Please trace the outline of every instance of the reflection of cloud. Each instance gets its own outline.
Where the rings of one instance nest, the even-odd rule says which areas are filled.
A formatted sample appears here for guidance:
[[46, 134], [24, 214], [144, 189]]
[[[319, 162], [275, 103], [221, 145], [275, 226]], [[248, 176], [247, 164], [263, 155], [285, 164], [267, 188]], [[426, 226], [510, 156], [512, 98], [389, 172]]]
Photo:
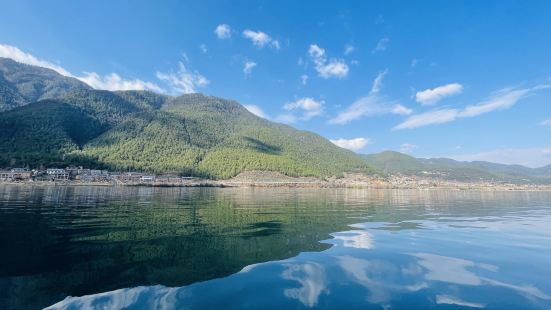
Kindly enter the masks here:
[[427, 284], [423, 282], [404, 285], [395, 282], [401, 278], [411, 279], [413, 277], [403, 277], [400, 270], [394, 265], [388, 262], [379, 260], [369, 260], [357, 258], [349, 256], [336, 256], [339, 266], [347, 273], [351, 280], [366, 288], [369, 292], [368, 301], [372, 303], [382, 303], [390, 301], [393, 293], [398, 292], [413, 292], [421, 290], [427, 287]]
[[323, 266], [317, 263], [306, 263], [298, 264], [293, 263], [289, 264], [285, 264], [286, 269], [282, 272], [282, 279], [297, 281], [302, 286], [299, 288], [288, 288], [284, 290], [284, 295], [287, 297], [299, 300], [304, 305], [308, 307], [312, 307], [316, 305], [320, 294], [327, 291], [326, 284], [325, 270], [324, 270]]
[[362, 230], [355, 230], [351, 231], [348, 231], [335, 233], [330, 235], [336, 240], [341, 241], [343, 247], [355, 248], [370, 249], [374, 248], [372, 235], [366, 231]]
[[519, 293], [528, 297], [534, 297], [545, 300], [551, 300], [551, 296], [544, 293], [537, 288], [531, 285], [516, 285], [505, 283], [491, 279], [483, 278], [485, 282], [491, 285], [505, 287], [516, 291]]
[[497, 286], [511, 289], [528, 298], [537, 298], [545, 300], [551, 300], [551, 297], [532, 285], [517, 285], [506, 283], [477, 275], [473, 272], [465, 269], [468, 267], [484, 269], [493, 272], [497, 271], [497, 267], [492, 265], [477, 263], [467, 260], [426, 253], [417, 253], [411, 255], [419, 259], [418, 263], [428, 271], [424, 276], [426, 280], [435, 281], [440, 281], [455, 284], [470, 285], [474, 286], [485, 285]]
[[425, 279], [433, 281], [439, 281], [457, 284], [470, 285], [481, 285], [481, 279], [475, 274], [465, 269], [467, 267], [473, 267], [476, 265], [471, 261], [426, 253], [411, 254], [420, 259], [418, 264], [427, 269], [429, 272], [425, 275]]
[[68, 297], [61, 301], [45, 309], [122, 309], [145, 303], [144, 308], [159, 309], [172, 309], [176, 303], [176, 294], [182, 295], [182, 288], [169, 288], [159, 285], [155, 286], [146, 286], [121, 289], [108, 292], [78, 297]]
[[436, 298], [436, 303], [439, 304], [445, 304], [461, 306], [467, 307], [478, 308], [485, 308], [485, 304], [476, 303], [465, 301], [462, 300], [453, 296], [443, 295], [437, 295]]

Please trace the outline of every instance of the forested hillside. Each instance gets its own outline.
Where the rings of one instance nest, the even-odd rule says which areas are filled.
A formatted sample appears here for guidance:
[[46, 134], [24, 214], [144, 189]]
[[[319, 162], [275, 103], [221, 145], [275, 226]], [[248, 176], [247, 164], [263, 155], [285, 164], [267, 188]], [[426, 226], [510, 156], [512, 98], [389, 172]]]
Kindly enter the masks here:
[[[0, 166], [25, 166], [29, 167], [78, 164], [115, 170], [136, 170], [162, 173], [167, 172], [215, 178], [229, 178], [247, 170], [264, 170], [277, 171], [292, 176], [310, 176], [325, 177], [342, 175], [345, 171], [357, 170], [367, 172], [372, 171], [364, 159], [350, 151], [339, 148], [321, 136], [265, 120], [252, 114], [237, 102], [199, 94], [189, 94], [178, 97], [171, 97], [144, 91], [127, 91], [115, 92], [94, 90], [87, 87], [78, 87], [79, 82], [70, 78], [63, 77], [51, 70], [18, 64], [10, 64], [11, 60], [5, 62], [3, 76], [17, 76], [9, 70], [24, 70], [26, 79], [34, 81], [34, 85], [50, 85], [43, 74], [53, 75], [51, 80], [70, 81], [62, 87], [35, 87], [35, 93], [22, 92], [23, 84], [12, 83], [1, 99], [10, 110], [0, 114]], [[57, 99], [27, 102], [45, 96]]]
[[80, 89], [90, 89], [90, 87], [76, 79], [63, 76], [50, 69], [22, 64], [10, 59], [0, 57], [0, 112], [8, 110], [34, 102], [39, 100], [60, 98], [70, 91]]

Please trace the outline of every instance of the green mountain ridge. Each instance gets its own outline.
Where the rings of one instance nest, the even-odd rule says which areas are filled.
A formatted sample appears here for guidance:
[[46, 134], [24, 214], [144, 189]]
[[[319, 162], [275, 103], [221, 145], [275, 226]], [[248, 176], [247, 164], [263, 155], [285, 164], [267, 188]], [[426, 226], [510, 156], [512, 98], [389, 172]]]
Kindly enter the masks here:
[[61, 75], [55, 71], [50, 69], [23, 64], [8, 58], [4, 58], [0, 57], [0, 112], [5, 111], [34, 102], [39, 100], [60, 98], [70, 91], [81, 89], [91, 89], [91, 87], [79, 80]]
[[356, 171], [371, 174], [396, 174], [464, 181], [489, 181], [523, 183], [551, 183], [551, 165], [535, 169], [516, 165], [504, 165], [486, 162], [461, 162], [445, 158], [422, 159], [391, 151], [367, 155], [360, 155], [338, 147], [326, 139], [314, 133], [299, 130], [255, 116], [236, 101], [198, 94], [188, 94], [177, 97], [162, 95], [147, 91], [113, 91], [96, 90], [73, 78], [63, 76], [52, 70], [18, 63], [10, 59], [0, 58], [0, 167], [46, 167], [76, 165], [122, 171], [134, 170], [161, 173], [174, 173], [220, 179], [230, 178], [244, 171], [259, 170], [279, 172], [289, 176], [313, 176], [323, 178], [341, 175], [345, 172]]
[[465, 162], [455, 160], [447, 158], [416, 158], [412, 156], [392, 151], [385, 151], [380, 153], [364, 155], [364, 157], [370, 165], [384, 173], [408, 175], [411, 176], [430, 177], [450, 180], [465, 181], [487, 181], [502, 182], [525, 183], [551, 183], [551, 165], [538, 168], [531, 168], [519, 165], [507, 165], [481, 161]]
[[[338, 176], [347, 171], [361, 171], [369, 173], [373, 171], [361, 157], [350, 151], [339, 148], [326, 139], [314, 133], [298, 130], [257, 117], [235, 101], [199, 94], [190, 94], [172, 97], [145, 91], [123, 91], [115, 92], [68, 87], [65, 93], [58, 92], [55, 99], [41, 100], [30, 103], [11, 102], [10, 96], [1, 98], [10, 109], [0, 114], [0, 166], [63, 166], [75, 164], [126, 171], [132, 170], [193, 175], [218, 179], [232, 177], [246, 170], [263, 170], [276, 171], [292, 176], [310, 176], [323, 177]], [[37, 69], [31, 66], [11, 66], [20, 71], [19, 75], [30, 77]], [[17, 89], [18, 85], [9, 85], [10, 89]], [[38, 74], [33, 80], [39, 80], [42, 76]], [[0, 63], [13, 62], [0, 59]], [[54, 72], [58, 78], [67, 79]]]

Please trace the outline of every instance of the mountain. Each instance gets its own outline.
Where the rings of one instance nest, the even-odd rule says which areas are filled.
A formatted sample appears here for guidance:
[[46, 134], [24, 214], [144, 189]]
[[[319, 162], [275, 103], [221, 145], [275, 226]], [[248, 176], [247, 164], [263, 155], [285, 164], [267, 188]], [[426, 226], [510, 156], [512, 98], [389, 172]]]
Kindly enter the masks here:
[[385, 173], [437, 178], [450, 180], [467, 181], [492, 181], [503, 182], [526, 183], [534, 182], [541, 183], [551, 183], [551, 165], [539, 168], [530, 168], [518, 165], [506, 165], [481, 161], [467, 162], [463, 162], [445, 158], [417, 158], [397, 152], [391, 151], [385, 151], [380, 153], [374, 154], [364, 155], [364, 157], [371, 166]]
[[59, 98], [70, 91], [80, 89], [91, 89], [88, 85], [76, 79], [63, 76], [53, 70], [45, 68], [23, 64], [8, 58], [0, 58], [0, 112], [12, 109], [38, 100]]
[[[1, 97], [2, 102], [10, 102], [8, 111], [0, 113], [0, 166], [63, 166], [75, 164], [119, 170], [137, 170], [161, 173], [168, 172], [200, 176], [218, 179], [232, 177], [243, 171], [252, 170], [267, 170], [280, 172], [292, 176], [308, 176], [327, 177], [340, 175], [346, 171], [357, 170], [367, 172], [372, 171], [364, 159], [352, 152], [338, 147], [323, 137], [310, 132], [298, 130], [257, 117], [235, 101], [199, 94], [189, 94], [177, 97], [166, 96], [144, 91], [127, 91], [115, 92], [95, 90], [79, 86], [80, 82], [60, 75], [50, 70], [3, 61], [3, 77], [24, 76], [36, 86], [34, 92], [22, 92], [23, 79], [9, 83], [10, 94], [17, 94], [22, 101], [14, 102], [11, 97]], [[26, 102], [36, 98], [41, 99], [35, 102]], [[40, 98], [55, 97], [46, 101]], [[10, 71], [24, 70], [19, 73]]]

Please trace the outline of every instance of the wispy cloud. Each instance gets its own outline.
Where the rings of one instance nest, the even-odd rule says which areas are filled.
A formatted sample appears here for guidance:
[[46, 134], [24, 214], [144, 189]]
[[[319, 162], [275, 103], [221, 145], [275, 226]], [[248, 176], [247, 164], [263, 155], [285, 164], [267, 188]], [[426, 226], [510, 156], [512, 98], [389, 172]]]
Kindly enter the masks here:
[[347, 76], [349, 71], [349, 67], [343, 59], [332, 58], [330, 59], [327, 58], [326, 53], [324, 49], [315, 44], [311, 44], [309, 48], [308, 53], [310, 57], [314, 62], [316, 71], [317, 71], [319, 76], [326, 79], [332, 77], [339, 78], [343, 78]]
[[380, 39], [375, 47], [372, 51], [372, 53], [382, 52], [386, 50], [390, 40], [390, 39], [386, 37], [381, 39]]
[[335, 117], [329, 120], [329, 124], [345, 124], [363, 117], [387, 114], [407, 115], [412, 113], [412, 110], [398, 103], [389, 101], [385, 98], [379, 95], [382, 86], [383, 80], [388, 71], [386, 70], [380, 72], [374, 80], [370, 93], [368, 95], [357, 100], [343, 111], [342, 111]]
[[417, 92], [415, 96], [417, 102], [421, 103], [423, 105], [432, 105], [445, 98], [459, 94], [463, 91], [463, 86], [458, 83], [451, 83], [431, 89], [426, 89], [422, 91]]
[[255, 68], [257, 65], [257, 63], [253, 61], [246, 61], [244, 64], [243, 71], [245, 75], [246, 76], [250, 76], [252, 72], [253, 68]]
[[121, 78], [118, 74], [114, 73], [109, 74], [103, 77], [99, 76], [96, 72], [92, 72], [76, 78], [82, 81], [96, 89], [101, 89], [113, 91], [124, 90], [149, 90], [161, 93], [165, 92], [163, 89], [154, 83], [150, 82], [146, 82], [138, 79], [130, 80]]
[[28, 53], [26, 53], [14, 46], [0, 44], [0, 57], [10, 58], [18, 62], [30, 65], [38, 66], [54, 70], [60, 74], [66, 76], [73, 77], [73, 75], [62, 67], [47, 61], [38, 58]]
[[358, 151], [362, 149], [370, 143], [370, 141], [368, 138], [360, 137], [361, 138], [346, 139], [340, 138], [342, 139], [330, 140], [330, 141], [336, 145], [342, 148], [354, 151]]
[[250, 112], [259, 117], [267, 119], [269, 118], [267, 116], [259, 106], [251, 104], [243, 106]]
[[534, 91], [535, 89], [505, 89], [498, 92], [488, 100], [474, 105], [467, 106], [464, 110], [460, 112], [459, 117], [471, 117], [476, 116], [494, 111], [507, 109], [516, 104], [519, 100], [530, 92]]
[[247, 29], [243, 31], [243, 36], [246, 38], [251, 40], [253, 44], [254, 45], [259, 48], [262, 48], [268, 45], [269, 46], [275, 49], [279, 49], [280, 47], [279, 41], [277, 40], [272, 39], [269, 35], [261, 31], [255, 31], [248, 29]]
[[419, 114], [413, 115], [408, 118], [403, 122], [393, 128], [393, 130], [408, 129], [416, 128], [425, 126], [433, 124], [437, 124], [446, 123], [454, 120], [457, 118], [459, 111], [456, 109], [442, 109], [440, 110], [432, 111]]
[[179, 94], [196, 93], [198, 88], [207, 86], [211, 82], [197, 71], [191, 71], [187, 69], [183, 62], [179, 62], [179, 68], [177, 72], [168, 72], [170, 73], [157, 72], [156, 75], [158, 79], [165, 82], [170, 88], [170, 92], [173, 94]]
[[225, 24], [220, 24], [215, 28], [214, 32], [218, 39], [229, 39], [231, 36], [231, 29], [229, 25]]
[[84, 75], [80, 76], [74, 75], [67, 70], [60, 66], [38, 58], [31, 54], [25, 52], [14, 46], [0, 44], [0, 57], [9, 58], [21, 63], [51, 69], [62, 75], [78, 79], [96, 89], [101, 89], [114, 91], [121, 90], [149, 90], [159, 92], [165, 92], [162, 88], [156, 84], [151, 82], [147, 82], [139, 79], [126, 79], [115, 73], [111, 73], [104, 76], [101, 76], [95, 72], [84, 72]]
[[541, 84], [531, 88], [515, 89], [510, 88], [504, 89], [494, 93], [489, 99], [473, 105], [470, 105], [462, 109], [448, 109], [450, 108], [436, 110], [414, 115], [411, 116], [404, 121], [393, 128], [393, 130], [410, 129], [417, 128], [429, 125], [447, 123], [455, 120], [459, 118], [466, 118], [473, 117], [488, 113], [495, 111], [504, 110], [510, 108], [527, 95], [541, 89], [547, 88], [546, 85]]
[[348, 55], [355, 51], [355, 47], [353, 45], [349, 44], [347, 44], [346, 46], [345, 44], [344, 51], [344, 55]]

